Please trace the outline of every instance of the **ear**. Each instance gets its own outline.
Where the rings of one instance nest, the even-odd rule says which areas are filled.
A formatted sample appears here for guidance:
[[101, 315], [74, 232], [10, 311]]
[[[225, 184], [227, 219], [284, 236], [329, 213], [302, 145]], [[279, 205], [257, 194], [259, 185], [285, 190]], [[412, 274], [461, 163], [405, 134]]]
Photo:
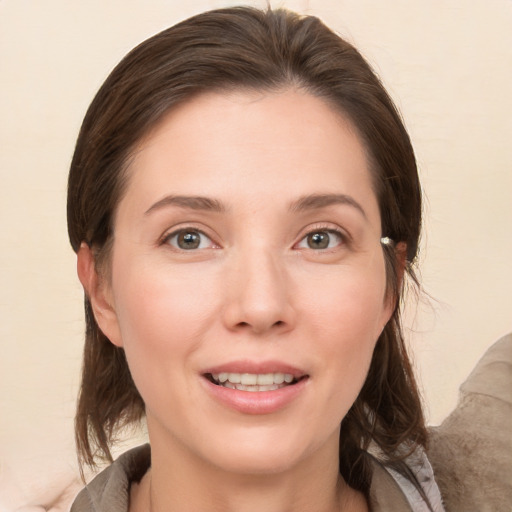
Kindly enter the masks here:
[[395, 248], [395, 256], [397, 260], [397, 282], [398, 288], [400, 291], [403, 281], [406, 267], [407, 263], [407, 244], [404, 242], [399, 242]]
[[104, 277], [98, 274], [93, 253], [90, 247], [83, 241], [77, 254], [77, 271], [79, 279], [90, 302], [96, 322], [103, 333], [115, 346], [122, 347], [122, 342], [119, 326], [111, 291], [110, 285]]
[[[403, 282], [407, 261], [407, 244], [404, 242], [400, 242], [392, 249], [396, 260], [396, 272], [397, 290], [400, 291]], [[384, 322], [382, 328], [382, 330], [391, 318], [397, 306], [397, 298], [391, 293], [386, 293], [384, 318]]]

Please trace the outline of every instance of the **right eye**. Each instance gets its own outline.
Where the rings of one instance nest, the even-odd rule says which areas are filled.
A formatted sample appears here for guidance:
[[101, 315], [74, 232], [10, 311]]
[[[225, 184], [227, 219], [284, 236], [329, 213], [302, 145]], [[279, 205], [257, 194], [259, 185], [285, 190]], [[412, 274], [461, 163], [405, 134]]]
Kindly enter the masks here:
[[164, 242], [179, 250], [190, 251], [211, 248], [215, 247], [215, 245], [209, 237], [202, 232], [196, 229], [185, 228], [174, 232], [165, 237]]

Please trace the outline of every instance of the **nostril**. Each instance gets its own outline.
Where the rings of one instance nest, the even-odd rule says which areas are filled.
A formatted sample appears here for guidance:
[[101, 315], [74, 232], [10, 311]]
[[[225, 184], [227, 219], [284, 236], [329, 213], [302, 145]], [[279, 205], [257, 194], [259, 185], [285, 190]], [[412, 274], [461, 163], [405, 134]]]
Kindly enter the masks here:
[[[249, 322], [248, 322], [242, 321], [244, 322], [239, 322], [237, 325], [237, 327], [242, 328], [247, 328], [252, 326], [253, 325]], [[270, 325], [272, 326], [270, 327], [278, 327], [282, 326], [286, 324], [284, 321], [279, 320]]]

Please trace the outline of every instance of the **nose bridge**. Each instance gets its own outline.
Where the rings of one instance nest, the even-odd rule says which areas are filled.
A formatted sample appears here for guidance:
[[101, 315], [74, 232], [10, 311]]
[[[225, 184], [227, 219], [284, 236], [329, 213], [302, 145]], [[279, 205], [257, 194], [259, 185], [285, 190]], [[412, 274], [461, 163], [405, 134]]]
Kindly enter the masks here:
[[289, 278], [282, 260], [271, 248], [260, 245], [253, 245], [237, 252], [231, 270], [232, 275], [229, 284], [230, 291], [227, 308], [227, 321], [232, 328], [241, 326], [249, 328], [255, 332], [263, 332], [272, 328], [290, 326], [293, 322], [293, 309], [289, 299]]

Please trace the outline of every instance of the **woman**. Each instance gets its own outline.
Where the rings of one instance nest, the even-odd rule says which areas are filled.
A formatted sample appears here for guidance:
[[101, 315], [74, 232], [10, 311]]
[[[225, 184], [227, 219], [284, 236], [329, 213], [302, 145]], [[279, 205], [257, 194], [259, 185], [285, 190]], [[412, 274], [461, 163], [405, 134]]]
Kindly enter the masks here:
[[69, 176], [68, 223], [71, 243], [78, 256], [78, 273], [85, 290], [87, 327], [82, 384], [76, 421], [78, 449], [82, 462], [93, 465], [97, 456], [111, 460], [110, 446], [118, 429], [146, 416], [150, 445], [125, 454], [82, 491], [72, 511], [271, 510], [442, 510], [439, 494], [423, 452], [427, 439], [419, 396], [400, 330], [399, 304], [404, 272], [411, 275], [420, 233], [421, 199], [414, 154], [402, 122], [385, 90], [359, 53], [313, 17], [301, 17], [289, 12], [234, 8], [205, 13], [178, 24], [136, 47], [113, 71], [90, 106], [79, 136]]

